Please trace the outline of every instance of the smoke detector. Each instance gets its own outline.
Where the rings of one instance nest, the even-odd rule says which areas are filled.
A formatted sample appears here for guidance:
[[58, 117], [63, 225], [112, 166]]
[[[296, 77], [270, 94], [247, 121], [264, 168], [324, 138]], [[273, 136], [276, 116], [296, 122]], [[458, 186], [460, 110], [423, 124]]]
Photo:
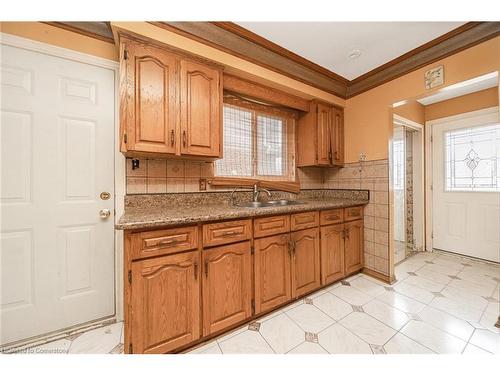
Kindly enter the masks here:
[[360, 57], [361, 55], [361, 51], [359, 49], [355, 49], [348, 53], [348, 58], [352, 60], [354, 60]]

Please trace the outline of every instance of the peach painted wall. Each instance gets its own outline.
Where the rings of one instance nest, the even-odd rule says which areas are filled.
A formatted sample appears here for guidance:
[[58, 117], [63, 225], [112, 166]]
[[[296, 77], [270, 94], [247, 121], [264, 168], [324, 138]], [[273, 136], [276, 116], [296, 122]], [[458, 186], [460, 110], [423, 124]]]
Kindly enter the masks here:
[[118, 51], [114, 44], [103, 41], [56, 27], [39, 22], [0, 22], [0, 32], [11, 34], [64, 48], [71, 49], [76, 51], [93, 55], [111, 60], [118, 61]]
[[492, 88], [488, 89], [451, 99], [441, 102], [429, 105], [425, 107], [425, 120], [428, 121], [440, 118], [459, 114], [478, 110], [486, 108], [498, 106], [498, 90], [497, 86]]
[[425, 122], [425, 107], [421, 104], [415, 100], [411, 100], [404, 104], [393, 109], [393, 112], [407, 119], [415, 122], [424, 126]]
[[484, 74], [500, 70], [500, 37], [497, 37], [436, 62], [347, 100], [345, 111], [345, 162], [351, 162], [358, 161], [360, 153], [365, 152], [368, 160], [384, 159], [388, 157], [388, 143], [392, 128], [392, 104], [399, 101], [416, 98], [438, 91], [441, 87], [431, 90], [426, 90], [424, 86], [424, 72], [430, 68], [440, 65], [444, 65], [445, 86], [451, 85]]

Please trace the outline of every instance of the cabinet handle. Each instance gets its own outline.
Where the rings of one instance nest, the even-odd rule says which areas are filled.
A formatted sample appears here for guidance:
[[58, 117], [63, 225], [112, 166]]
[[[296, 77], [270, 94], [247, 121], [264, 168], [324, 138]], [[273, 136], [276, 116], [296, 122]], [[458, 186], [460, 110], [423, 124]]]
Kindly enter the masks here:
[[346, 237], [346, 229], [345, 229], [343, 230], [342, 231], [342, 235], [341, 235], [344, 240]]
[[221, 233], [220, 237], [221, 236], [230, 236], [237, 235], [238, 233], [237, 231], [233, 230], [234, 231], [229, 231]]
[[183, 147], [186, 147], [187, 139], [187, 135], [185, 129], [183, 132]]
[[159, 246], [174, 246], [179, 241], [176, 239], [169, 239], [167, 240], [163, 240], [159, 242]]
[[198, 264], [196, 261], [194, 264], [194, 277], [196, 281], [198, 278]]
[[345, 229], [345, 236], [348, 240], [350, 236], [350, 229], [348, 228], [349, 229]]
[[339, 160], [338, 153], [338, 151], [336, 151], [334, 152], [335, 160]]
[[174, 141], [175, 143], [174, 136], [174, 130], [171, 130], [170, 139], [171, 137], [171, 146], [174, 146]]
[[288, 242], [288, 252], [289, 256], [292, 256], [292, 242], [290, 239]]
[[204, 263], [205, 271], [205, 277], [208, 277], [208, 262], [206, 259]]
[[329, 220], [338, 220], [341, 218], [337, 215], [329, 215], [331, 216], [327, 216], [326, 219]]

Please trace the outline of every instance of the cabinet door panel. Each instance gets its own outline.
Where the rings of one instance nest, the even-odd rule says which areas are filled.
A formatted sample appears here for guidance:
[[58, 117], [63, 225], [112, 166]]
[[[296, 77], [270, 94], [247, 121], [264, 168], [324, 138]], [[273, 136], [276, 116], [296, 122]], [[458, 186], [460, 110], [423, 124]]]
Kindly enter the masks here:
[[135, 42], [127, 42], [125, 47], [129, 57], [125, 60], [126, 74], [125, 103], [122, 103], [122, 121], [126, 122], [125, 130], [127, 135], [126, 151], [152, 152], [159, 153], [175, 153], [175, 147], [177, 115], [177, 98], [176, 94], [177, 82], [176, 66], [178, 60], [158, 48]]
[[339, 166], [343, 166], [344, 162], [344, 130], [343, 111], [337, 108], [333, 108], [332, 131], [331, 140], [332, 144], [331, 145], [333, 152], [333, 156], [332, 161], [334, 165]]
[[191, 61], [183, 60], [181, 64], [181, 154], [190, 155], [216, 157], [220, 157], [220, 140], [222, 132], [222, 121], [221, 117], [222, 97], [220, 79], [221, 73], [217, 70]]
[[200, 338], [200, 319], [199, 258], [198, 251], [186, 253], [166, 256], [132, 263], [131, 305], [132, 331], [131, 341], [134, 353], [165, 353]]
[[330, 141], [330, 133], [332, 112], [332, 108], [328, 106], [318, 103], [317, 108], [317, 163], [320, 165], [330, 165], [330, 154], [331, 150]]
[[363, 248], [364, 244], [363, 235], [363, 220], [359, 220], [351, 222], [345, 224], [346, 235], [345, 240], [345, 273], [348, 274], [360, 270], [363, 266]]
[[291, 282], [290, 261], [291, 255], [290, 238], [289, 234], [282, 234], [270, 237], [262, 238], [255, 240], [255, 255], [254, 259], [255, 269], [255, 312], [258, 313], [269, 310], [291, 299]]
[[239, 322], [251, 316], [251, 282], [252, 278], [251, 271], [251, 264], [250, 241], [222, 246], [203, 250], [204, 273], [203, 288], [203, 312], [204, 320], [203, 325], [204, 335], [209, 335]]
[[320, 259], [319, 232], [319, 228], [311, 228], [292, 233], [293, 252], [292, 267], [292, 297], [297, 297], [319, 287], [320, 285]]
[[321, 228], [321, 280], [323, 285], [328, 284], [340, 279], [344, 276], [344, 227], [342, 223], [337, 225], [326, 226]]

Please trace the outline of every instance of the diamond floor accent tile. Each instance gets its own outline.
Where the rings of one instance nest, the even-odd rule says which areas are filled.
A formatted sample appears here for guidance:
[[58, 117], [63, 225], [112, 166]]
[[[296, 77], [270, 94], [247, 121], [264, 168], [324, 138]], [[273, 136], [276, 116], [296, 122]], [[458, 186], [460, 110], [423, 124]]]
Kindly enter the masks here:
[[318, 335], [316, 333], [306, 332], [305, 333], [305, 339], [307, 342], [318, 343]]
[[72, 341], [76, 339], [77, 338], [82, 335], [82, 333], [79, 333], [75, 334], [65, 337], [66, 340], [68, 340]]
[[120, 354], [124, 353], [124, 344], [119, 344], [108, 353], [112, 354]]
[[413, 272], [407, 272], [407, 274], [413, 276], [417, 276], [417, 274]]
[[249, 330], [258, 332], [260, 329], [261, 323], [257, 322], [253, 322], [249, 324], [248, 328]]
[[463, 266], [468, 267], [472, 267], [472, 265], [467, 263], [461, 263]]
[[446, 297], [440, 292], [432, 292], [430, 293], [434, 294], [435, 297]]
[[448, 275], [448, 277], [452, 279], [460, 280], [462, 279], [458, 277], [453, 275]]
[[313, 305], [313, 300], [310, 298], [305, 298], [304, 301], [305, 304]]
[[351, 284], [349, 282], [345, 281], [341, 281], [341, 284], [345, 286], [351, 286]]
[[392, 287], [386, 287], [388, 286], [384, 287], [385, 289], [386, 290], [390, 292], [394, 292], [396, 290]]
[[407, 313], [408, 317], [413, 320], [420, 321], [422, 321], [421, 317], [419, 315], [412, 313]]
[[425, 263], [431, 264], [435, 264], [435, 263], [431, 261], [427, 261], [426, 259]]
[[354, 311], [357, 312], [364, 312], [363, 308], [362, 307], [362, 306], [351, 305]]
[[387, 354], [383, 346], [378, 345], [370, 344], [370, 348], [371, 348], [373, 353], [376, 354]]

